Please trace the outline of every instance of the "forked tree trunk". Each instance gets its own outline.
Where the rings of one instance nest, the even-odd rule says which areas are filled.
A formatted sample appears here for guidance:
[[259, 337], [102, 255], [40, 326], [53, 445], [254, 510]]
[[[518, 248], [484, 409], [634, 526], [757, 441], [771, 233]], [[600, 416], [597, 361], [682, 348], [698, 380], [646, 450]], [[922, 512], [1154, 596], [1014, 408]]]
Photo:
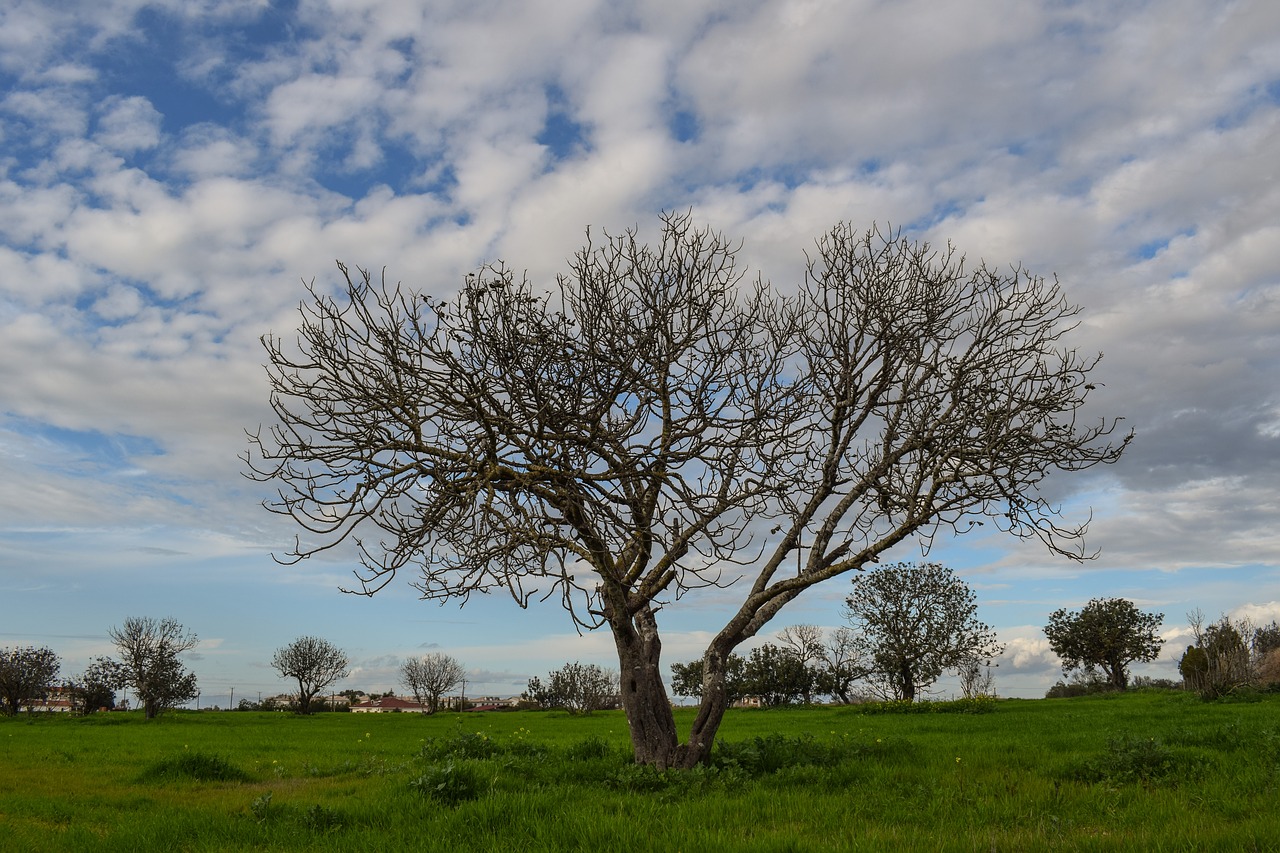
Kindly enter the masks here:
[[707, 655], [715, 661], [706, 668], [702, 703], [687, 743], [680, 744], [671, 704], [661, 675], [660, 660], [661, 644], [654, 615], [647, 609], [624, 624], [611, 626], [620, 661], [620, 697], [629, 725], [635, 762], [663, 769], [673, 768], [690, 769], [709, 760], [715, 736], [728, 704], [725, 686], [725, 665], [728, 654]]

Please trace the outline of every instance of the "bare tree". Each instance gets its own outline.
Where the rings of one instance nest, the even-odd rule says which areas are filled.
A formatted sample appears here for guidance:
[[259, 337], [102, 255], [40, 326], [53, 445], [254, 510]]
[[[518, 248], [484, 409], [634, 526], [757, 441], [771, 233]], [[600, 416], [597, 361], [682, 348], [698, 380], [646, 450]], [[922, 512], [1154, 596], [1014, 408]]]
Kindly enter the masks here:
[[119, 653], [123, 676], [127, 684], [133, 687], [147, 719], [153, 719], [165, 710], [195, 698], [199, 692], [195, 675], [187, 671], [178, 656], [198, 645], [198, 637], [171, 617], [159, 620], [148, 617], [129, 617], [120, 628], [113, 628], [108, 632]]
[[441, 697], [447, 692], [462, 684], [465, 674], [463, 667], [456, 659], [441, 653], [431, 653], [419, 658], [412, 658], [404, 662], [401, 669], [401, 680], [414, 696], [417, 702], [427, 707], [427, 714], [433, 714], [438, 710]]
[[852, 688], [854, 683], [867, 675], [869, 661], [856, 633], [848, 627], [838, 627], [824, 643], [822, 658], [823, 666], [817, 686], [819, 691], [828, 695], [836, 702], [849, 705], [853, 698]]
[[887, 565], [853, 579], [853, 592], [846, 600], [846, 611], [870, 659], [868, 668], [871, 685], [887, 698], [914, 701], [917, 692], [932, 685], [945, 671], [957, 669], [973, 657], [988, 663], [1003, 650], [990, 626], [976, 619], [976, 597], [967, 584], [946, 567], [937, 563]]
[[349, 660], [345, 652], [324, 639], [310, 636], [303, 636], [276, 651], [271, 662], [282, 678], [294, 678], [298, 685], [298, 712], [303, 715], [310, 713], [312, 699], [321, 691], [349, 674]]
[[994, 674], [989, 664], [976, 656], [970, 656], [963, 660], [959, 666], [957, 672], [963, 696], [967, 699], [990, 696], [994, 696]]
[[[521, 604], [554, 597], [582, 629], [608, 626], [620, 660], [621, 692], [637, 761], [663, 767], [693, 765], [707, 758], [728, 701], [723, 679], [729, 654], [807, 588], [864, 567], [898, 544], [990, 523], [1018, 537], [1038, 537], [1054, 552], [1082, 559], [1084, 525], [1065, 524], [1039, 489], [1047, 475], [1117, 461], [1127, 440], [1113, 445], [1114, 420], [1085, 425], [1079, 419], [1097, 361], [1062, 346], [1077, 313], [1056, 285], [1018, 269], [968, 268], [956, 253], [874, 230], [859, 234], [841, 224], [820, 240], [795, 297], [783, 297], [758, 280], [743, 287], [734, 244], [683, 214], [667, 214], [657, 246], [643, 245], [632, 230], [580, 249], [553, 292], [543, 295], [500, 264], [480, 268], [452, 301], [437, 300], [340, 265], [347, 291], [337, 299], [311, 285], [298, 335], [264, 337], [276, 425], [250, 434], [249, 471], [279, 488], [268, 509], [292, 517], [304, 531], [285, 561], [352, 544], [363, 565], [358, 592], [371, 595], [411, 565], [424, 599], [465, 601], [473, 592], [506, 589]], [[658, 612], [699, 587], [740, 584], [744, 597], [706, 649], [702, 701], [687, 742], [681, 745], [662, 679]]]
[[46, 647], [24, 647], [0, 649], [0, 707], [7, 715], [14, 716], [24, 707], [43, 701], [56, 680], [60, 667], [60, 658], [53, 650]]
[[811, 704], [815, 690], [822, 691], [829, 680], [826, 676], [825, 665], [826, 650], [822, 629], [813, 625], [791, 625], [783, 628], [777, 635], [780, 647], [788, 651], [811, 675], [803, 695], [804, 704]]

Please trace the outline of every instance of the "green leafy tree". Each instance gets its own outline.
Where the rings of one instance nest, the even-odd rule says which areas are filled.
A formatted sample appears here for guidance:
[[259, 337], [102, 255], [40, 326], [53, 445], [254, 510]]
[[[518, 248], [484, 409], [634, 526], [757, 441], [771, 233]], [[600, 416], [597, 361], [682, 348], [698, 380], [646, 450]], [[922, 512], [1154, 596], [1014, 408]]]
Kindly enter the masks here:
[[301, 714], [310, 714], [312, 699], [325, 688], [349, 675], [349, 659], [345, 652], [326, 640], [311, 636], [303, 636], [276, 651], [271, 662], [281, 677], [294, 679], [298, 686], [297, 710]]
[[41, 702], [46, 698], [57, 677], [61, 663], [59, 657], [53, 650], [46, 647], [27, 646], [0, 649], [0, 706], [7, 715], [15, 716], [22, 707]]
[[195, 698], [198, 694], [198, 684], [194, 674], [186, 670], [179, 656], [198, 645], [198, 636], [170, 617], [160, 620], [148, 617], [130, 617], [118, 628], [113, 628], [108, 632], [117, 649], [125, 683], [133, 688], [147, 719], [153, 719], [165, 711]]
[[[264, 338], [275, 424], [250, 434], [249, 472], [278, 489], [267, 509], [293, 518], [306, 532], [285, 561], [350, 546], [362, 565], [357, 592], [371, 595], [409, 568], [424, 599], [465, 601], [473, 594], [506, 589], [521, 606], [549, 598], [563, 604], [580, 629], [611, 631], [635, 759], [658, 767], [691, 767], [708, 759], [727, 705], [726, 660], [808, 588], [866, 568], [905, 539], [962, 533], [983, 522], [1072, 558], [1085, 558], [1084, 526], [1064, 521], [1040, 485], [1053, 471], [1076, 471], [1119, 460], [1128, 439], [1112, 442], [1116, 421], [1079, 418], [1098, 359], [1080, 355], [1067, 341], [1079, 313], [1056, 284], [1012, 266], [968, 265], [957, 251], [840, 223], [819, 239], [798, 283], [777, 292], [737, 267], [738, 244], [680, 214], [666, 214], [655, 246], [635, 234], [591, 235], [552, 288], [542, 288], [493, 263], [468, 276], [455, 299], [437, 300], [339, 265], [346, 287], [341, 297], [313, 285], [297, 330]], [[689, 599], [689, 590], [736, 584], [741, 597], [707, 644], [700, 708], [682, 744], [664, 684], [659, 613]], [[773, 527], [766, 540], [755, 535], [762, 519]]]
[[617, 674], [598, 665], [572, 662], [550, 673], [545, 685], [536, 677], [530, 680], [526, 695], [530, 700], [538, 702], [545, 708], [560, 708], [574, 715], [583, 715], [616, 706], [619, 688]]
[[868, 677], [882, 695], [913, 702], [918, 692], [931, 686], [944, 672], [959, 669], [975, 658], [988, 664], [1003, 650], [990, 626], [977, 619], [976, 596], [967, 584], [946, 567], [937, 563], [901, 563], [882, 567], [853, 579], [853, 591], [846, 599], [845, 612], [868, 656]]
[[[675, 695], [701, 699], [704, 680], [704, 669], [702, 659], [683, 663], [678, 662], [671, 664], [672, 677], [672, 691]], [[745, 660], [740, 655], [731, 654], [725, 663], [724, 688], [730, 704], [740, 701], [744, 696], [744, 676]]]
[[745, 695], [758, 696], [764, 706], [775, 706], [793, 704], [812, 693], [816, 677], [815, 671], [793, 650], [770, 644], [765, 644], [751, 650], [743, 667], [742, 690]]
[[1080, 668], [1089, 671], [1100, 669], [1113, 689], [1122, 690], [1127, 689], [1129, 665], [1134, 662], [1155, 660], [1163, 643], [1158, 633], [1164, 614], [1142, 612], [1129, 600], [1118, 598], [1090, 600], [1080, 611], [1069, 611], [1063, 608], [1053, 612], [1044, 630], [1052, 649], [1062, 661], [1064, 674]]
[[90, 715], [103, 708], [110, 709], [115, 706], [115, 691], [127, 684], [127, 674], [121, 664], [107, 657], [96, 657], [84, 671], [66, 684], [72, 698], [74, 710], [81, 715]]
[[1275, 650], [1280, 650], [1280, 623], [1274, 620], [1270, 623], [1254, 628], [1251, 640], [1252, 650], [1255, 656], [1262, 657]]

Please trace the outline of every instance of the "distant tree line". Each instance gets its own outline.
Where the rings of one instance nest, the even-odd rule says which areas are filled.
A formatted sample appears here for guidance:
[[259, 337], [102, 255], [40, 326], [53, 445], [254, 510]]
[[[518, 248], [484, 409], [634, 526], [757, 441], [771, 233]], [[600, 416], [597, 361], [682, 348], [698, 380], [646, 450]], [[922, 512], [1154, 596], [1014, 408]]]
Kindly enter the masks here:
[[1194, 640], [1178, 661], [1179, 682], [1169, 679], [1129, 678], [1129, 664], [1140, 661], [1153, 661], [1165, 642], [1158, 633], [1164, 614], [1143, 613], [1128, 599], [1093, 599], [1077, 612], [1060, 609], [1052, 614], [1045, 631], [1052, 649], [1062, 659], [1064, 675], [1070, 676], [1070, 681], [1059, 681], [1046, 693], [1051, 699], [1107, 690], [1124, 690], [1131, 686], [1182, 687], [1210, 701], [1244, 689], [1280, 689], [1280, 624], [1275, 621], [1260, 627], [1245, 619], [1233, 620], [1224, 615], [1210, 624], [1199, 609], [1187, 615]]
[[[827, 634], [815, 625], [793, 625], [780, 631], [777, 643], [764, 643], [744, 657], [734, 654], [726, 662], [725, 680], [732, 703], [751, 697], [766, 706], [813, 702], [815, 697], [825, 696], [838, 703], [853, 701], [855, 684], [861, 684], [862, 694], [878, 698], [913, 701], [947, 672], [958, 673], [966, 696], [988, 694], [994, 689], [990, 667], [1002, 650], [991, 627], [977, 619], [976, 594], [950, 569], [938, 563], [897, 563], [855, 577], [843, 611], [850, 625]], [[673, 693], [700, 699], [706, 679], [703, 660], [672, 664]]]

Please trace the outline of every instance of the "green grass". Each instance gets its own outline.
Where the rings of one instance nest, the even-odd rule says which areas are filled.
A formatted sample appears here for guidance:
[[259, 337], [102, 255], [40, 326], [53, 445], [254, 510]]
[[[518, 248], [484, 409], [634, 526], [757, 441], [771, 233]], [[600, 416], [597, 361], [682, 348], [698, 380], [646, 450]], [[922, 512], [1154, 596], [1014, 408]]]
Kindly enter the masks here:
[[[1177, 693], [1137, 693], [1122, 696], [998, 703], [977, 713], [869, 713], [855, 707], [729, 712], [712, 765], [689, 773], [661, 773], [631, 764], [625, 719], [617, 712], [581, 718], [534, 712], [421, 716], [328, 714], [307, 718], [265, 713], [175, 713], [149, 723], [131, 714], [76, 718], [19, 718], [0, 722], [0, 851], [183, 851], [356, 849], [585, 851], [1032, 850], [1280, 850], [1280, 696], [1244, 704], [1207, 704]], [[681, 710], [677, 720], [688, 727], [693, 711]]]

